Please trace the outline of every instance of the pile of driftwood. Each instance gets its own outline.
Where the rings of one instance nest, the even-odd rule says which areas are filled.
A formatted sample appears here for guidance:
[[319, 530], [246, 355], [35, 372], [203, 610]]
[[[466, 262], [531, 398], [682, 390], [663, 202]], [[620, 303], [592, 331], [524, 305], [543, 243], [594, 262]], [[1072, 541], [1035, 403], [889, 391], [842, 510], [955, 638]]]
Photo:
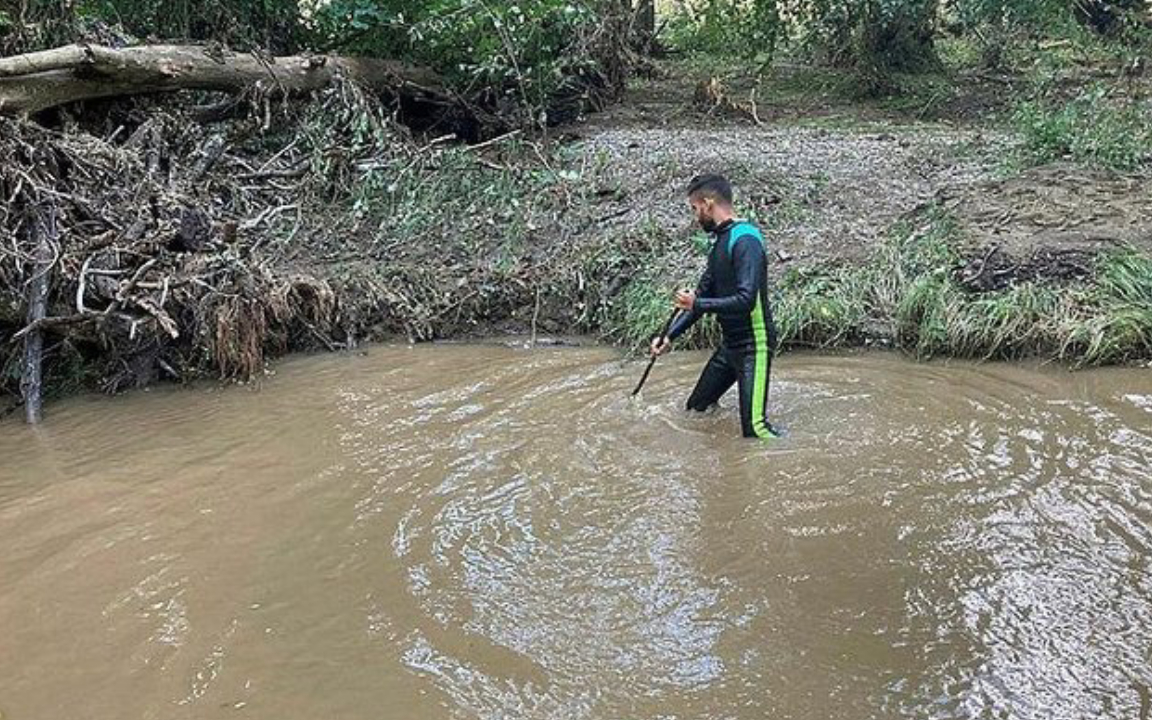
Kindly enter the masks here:
[[[86, 363], [92, 358], [118, 366], [100, 371], [107, 391], [149, 382], [158, 371], [178, 378], [207, 366], [227, 377], [249, 377], [261, 370], [264, 350], [281, 342], [301, 324], [323, 339], [334, 308], [332, 292], [322, 281], [273, 269], [271, 263], [256, 261], [262, 244], [273, 238], [264, 226], [273, 212], [300, 211], [300, 188], [287, 186], [283, 177], [298, 174], [275, 163], [263, 168], [227, 154], [220, 136], [213, 135], [190, 153], [167, 145], [173, 136], [158, 117], [142, 124], [119, 146], [87, 136], [61, 134], [24, 123], [0, 120], [0, 190], [5, 198], [0, 220], [7, 241], [0, 248], [0, 330], [12, 330], [0, 355], [8, 354], [8, 376], [19, 375], [29, 421], [37, 420], [42, 389], [41, 362], [46, 352]], [[23, 342], [18, 374], [12, 371], [13, 349]], [[211, 358], [195, 357], [204, 348], [210, 348]]]
[[[482, 171], [510, 176], [512, 168], [483, 159], [483, 153], [518, 133], [516, 117], [500, 117], [444, 89], [434, 73], [391, 61], [321, 56], [268, 57], [207, 46], [73, 46], [0, 59], [0, 333], [0, 394], [20, 395], [32, 422], [37, 421], [42, 393], [96, 385], [111, 393], [160, 378], [185, 379], [208, 373], [227, 378], [249, 378], [263, 371], [266, 354], [300, 347], [346, 347], [367, 327], [420, 339], [436, 336], [496, 307], [507, 313], [529, 301], [539, 313], [540, 295], [529, 280], [478, 257], [448, 258], [433, 270], [419, 257], [410, 258], [356, 286], [316, 271], [343, 254], [332, 249], [332, 239], [361, 224], [347, 203], [353, 189], [368, 175], [421, 183], [451, 141], [472, 141], [468, 154]], [[337, 298], [374, 293], [388, 310], [377, 312], [371, 301], [350, 308]], [[313, 250], [308, 238], [324, 238], [328, 260], [298, 257]], [[354, 247], [363, 267], [376, 265], [375, 253]]]
[[[325, 219], [317, 210], [331, 203], [360, 168], [400, 164], [421, 149], [395, 118], [404, 99], [397, 93], [387, 104], [370, 88], [346, 79], [349, 73], [371, 82], [377, 72], [393, 90], [405, 82], [386, 65], [306, 62], [269, 69], [249, 58], [247, 73], [269, 72], [261, 82], [223, 72], [204, 88], [233, 90], [164, 104], [153, 98], [116, 102], [82, 114], [67, 112], [49, 119], [57, 128], [18, 117], [0, 118], [0, 382], [11, 392], [18, 378], [28, 421], [39, 420], [45, 358], [67, 384], [66, 372], [91, 373], [108, 392], [146, 383], [163, 373], [177, 379], [212, 370], [222, 377], [248, 378], [262, 371], [265, 351], [301, 345], [300, 336], [329, 349], [342, 343], [331, 331], [337, 308], [333, 292], [325, 281], [286, 268], [280, 250]], [[133, 89], [160, 87], [165, 76], [214, 63], [202, 50], [165, 51], [166, 62], [185, 57], [187, 66], [146, 69], [149, 53], [106, 56], [93, 47], [66, 49], [0, 60], [0, 101], [6, 109], [37, 110], [97, 94], [71, 63], [90, 63], [97, 76], [123, 68]], [[317, 89], [306, 103], [289, 102], [296, 90]], [[278, 129], [277, 143], [265, 141]]]

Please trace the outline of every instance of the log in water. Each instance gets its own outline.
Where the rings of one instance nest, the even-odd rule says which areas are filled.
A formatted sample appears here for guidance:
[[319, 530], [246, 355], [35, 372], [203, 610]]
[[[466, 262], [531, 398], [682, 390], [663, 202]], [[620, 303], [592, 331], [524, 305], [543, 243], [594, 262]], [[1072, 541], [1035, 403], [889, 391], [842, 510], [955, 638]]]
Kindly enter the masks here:
[[1152, 378], [1141, 370], [1066, 371], [1005, 365], [915, 364], [884, 354], [841, 358], [788, 355], [775, 367], [771, 416], [789, 435], [769, 444], [741, 439], [731, 397], [717, 413], [692, 418], [679, 410], [705, 356], [679, 352], [662, 359], [639, 400], [627, 397], [643, 366], [600, 348], [519, 349], [493, 346], [372, 347], [367, 355], [303, 358], [286, 363], [258, 388], [160, 389], [119, 398], [79, 398], [54, 405], [51, 423], [34, 431], [9, 418], [0, 430], [0, 711], [4, 718], [802, 718], [1140, 718], [1152, 704]]

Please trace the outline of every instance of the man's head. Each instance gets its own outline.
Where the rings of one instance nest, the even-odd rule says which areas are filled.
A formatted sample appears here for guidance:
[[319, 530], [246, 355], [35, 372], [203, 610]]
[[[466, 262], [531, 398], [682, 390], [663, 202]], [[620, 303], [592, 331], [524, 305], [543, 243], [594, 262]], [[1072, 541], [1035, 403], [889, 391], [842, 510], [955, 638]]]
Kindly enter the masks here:
[[717, 174], [706, 174], [692, 178], [687, 191], [689, 203], [697, 221], [706, 232], [713, 232], [722, 223], [733, 217], [732, 204], [733, 199], [731, 185], [725, 177]]

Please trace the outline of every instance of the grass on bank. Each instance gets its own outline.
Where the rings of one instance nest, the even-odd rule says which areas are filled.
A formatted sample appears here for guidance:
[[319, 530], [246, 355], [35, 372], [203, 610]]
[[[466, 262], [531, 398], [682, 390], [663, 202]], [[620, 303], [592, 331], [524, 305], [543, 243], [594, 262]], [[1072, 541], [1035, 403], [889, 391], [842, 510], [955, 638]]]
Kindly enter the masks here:
[[1152, 161], [1152, 113], [1144, 102], [1098, 84], [1067, 100], [1042, 91], [1034, 97], [1020, 103], [1012, 117], [1013, 124], [1022, 141], [1020, 161], [1026, 165], [1034, 165], [1061, 159], [1070, 159], [1084, 164], [1124, 171], [1136, 170]]
[[[851, 265], [834, 263], [788, 270], [775, 282], [774, 313], [781, 344], [785, 347], [832, 347], [861, 345], [868, 341], [894, 347], [922, 359], [942, 356], [984, 359], [1046, 358], [1081, 367], [1152, 359], [1152, 257], [1127, 247], [1099, 255], [1090, 277], [1058, 285], [1040, 280], [1021, 281], [1002, 290], [983, 292], [966, 289], [956, 278], [964, 260], [957, 249], [957, 228], [950, 217], [935, 211], [919, 223], [897, 228], [865, 264]], [[621, 307], [609, 317], [603, 331], [610, 339], [640, 348], [665, 318], [671, 279], [646, 276], [628, 285], [621, 297]], [[680, 342], [682, 347], [708, 347], [717, 341], [715, 322], [708, 319]]]

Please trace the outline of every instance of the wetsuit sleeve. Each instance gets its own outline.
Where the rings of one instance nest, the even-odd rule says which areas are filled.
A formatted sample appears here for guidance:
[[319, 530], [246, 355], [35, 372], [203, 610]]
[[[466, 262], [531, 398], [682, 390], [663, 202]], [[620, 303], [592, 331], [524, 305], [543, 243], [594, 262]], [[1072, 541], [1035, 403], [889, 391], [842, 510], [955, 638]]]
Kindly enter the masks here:
[[763, 284], [766, 271], [766, 258], [762, 243], [753, 235], [743, 235], [733, 244], [732, 257], [733, 268], [736, 279], [736, 290], [734, 294], [721, 297], [698, 297], [693, 308], [693, 314], [719, 313], [750, 313], [755, 304], [758, 288]]
[[[699, 304], [698, 300], [692, 311], [680, 313], [670, 329], [668, 335], [669, 341], [674, 340], [686, 332], [701, 318], [703, 314], [698, 308]], [[712, 293], [712, 278], [711, 263], [703, 274], [696, 290], [697, 298], [707, 295]]]

